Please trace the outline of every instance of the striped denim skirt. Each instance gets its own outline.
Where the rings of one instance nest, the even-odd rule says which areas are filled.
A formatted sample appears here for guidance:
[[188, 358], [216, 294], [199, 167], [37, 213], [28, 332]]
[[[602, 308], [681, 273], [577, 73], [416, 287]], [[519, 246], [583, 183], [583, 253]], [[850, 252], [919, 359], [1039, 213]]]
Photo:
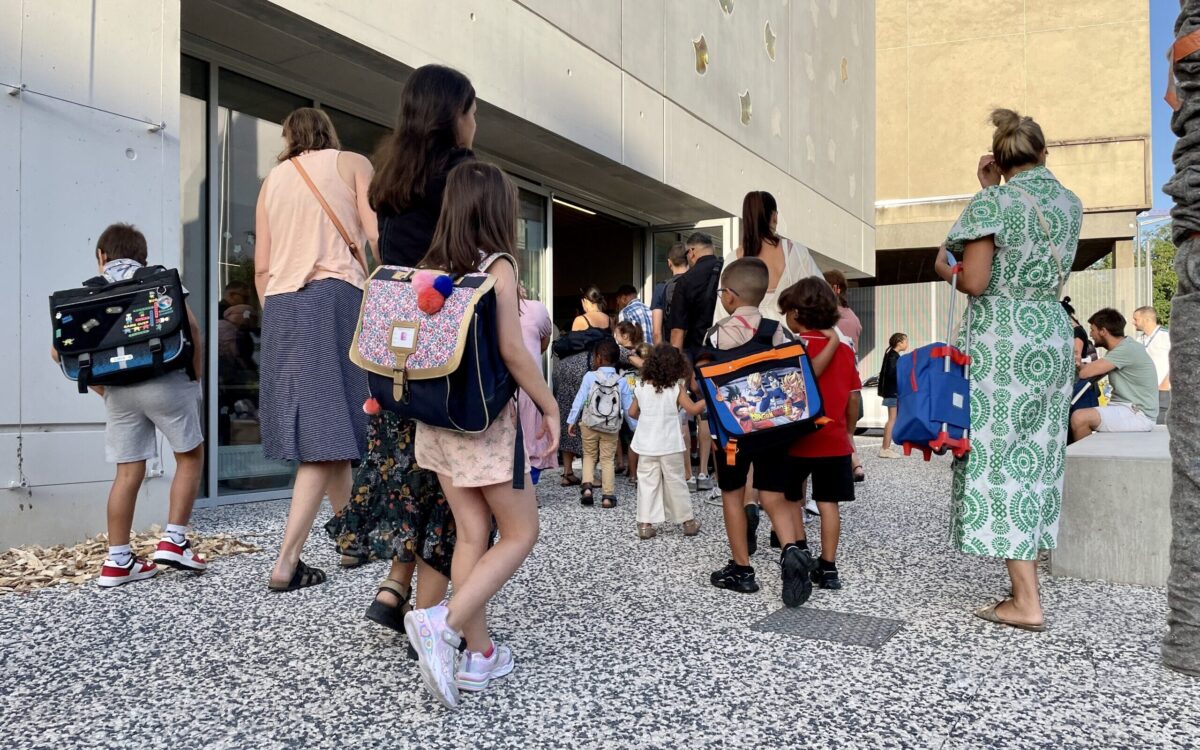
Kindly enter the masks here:
[[262, 318], [260, 377], [260, 411], [263, 451], [267, 459], [307, 462], [352, 460], [360, 458], [364, 452], [367, 417], [362, 408], [369, 394], [366, 373], [348, 359], [363, 293], [353, 285], [338, 279], [314, 280], [298, 291], [267, 296]]

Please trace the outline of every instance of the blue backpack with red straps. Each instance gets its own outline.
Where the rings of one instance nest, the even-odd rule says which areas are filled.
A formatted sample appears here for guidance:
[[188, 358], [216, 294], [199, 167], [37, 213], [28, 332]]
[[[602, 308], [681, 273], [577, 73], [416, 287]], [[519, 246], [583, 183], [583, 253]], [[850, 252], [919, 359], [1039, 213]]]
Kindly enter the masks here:
[[925, 460], [930, 460], [931, 455], [950, 452], [959, 459], [969, 453], [970, 405], [968, 371], [969, 357], [955, 347], [939, 342], [922, 347], [899, 359], [897, 366], [898, 405], [896, 422], [893, 429], [893, 442], [903, 447], [906, 456], [915, 449], [923, 453]]

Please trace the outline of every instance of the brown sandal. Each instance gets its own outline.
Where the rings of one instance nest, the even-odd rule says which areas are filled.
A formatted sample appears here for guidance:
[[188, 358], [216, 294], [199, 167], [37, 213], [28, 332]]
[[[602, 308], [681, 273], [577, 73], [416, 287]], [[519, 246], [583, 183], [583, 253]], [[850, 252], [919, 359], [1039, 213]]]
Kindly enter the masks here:
[[999, 616], [996, 611], [998, 606], [1008, 600], [1006, 599], [981, 608], [975, 611], [975, 616], [990, 622], [1015, 628], [1032, 632], [1045, 632], [1047, 628], [1044, 624], [1036, 624], [1021, 623], [1005, 619]]
[[700, 528], [700, 523], [693, 518], [683, 523], [682, 527], [684, 535], [690, 537], [698, 535]]
[[647, 523], [639, 523], [637, 529], [638, 537], [643, 540], [654, 538], [657, 533], [653, 524]]

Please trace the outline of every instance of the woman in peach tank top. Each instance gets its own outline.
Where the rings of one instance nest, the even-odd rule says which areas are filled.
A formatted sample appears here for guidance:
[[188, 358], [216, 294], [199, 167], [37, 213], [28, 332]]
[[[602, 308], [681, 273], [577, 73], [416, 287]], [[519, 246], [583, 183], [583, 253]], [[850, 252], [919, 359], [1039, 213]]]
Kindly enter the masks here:
[[280, 551], [269, 580], [271, 590], [289, 591], [323, 582], [326, 574], [301, 562], [300, 554], [324, 495], [328, 494], [336, 510], [348, 502], [351, 486], [350, 462], [364, 452], [366, 419], [361, 407], [368, 395], [366, 375], [347, 356], [357, 320], [367, 267], [360, 248], [377, 240], [376, 218], [365, 198], [372, 174], [370, 162], [363, 156], [342, 151], [332, 123], [323, 111], [305, 107], [291, 113], [282, 124], [285, 148], [260, 190], [256, 211], [255, 283], [263, 307], [259, 405], [265, 458], [298, 462], [290, 510]]

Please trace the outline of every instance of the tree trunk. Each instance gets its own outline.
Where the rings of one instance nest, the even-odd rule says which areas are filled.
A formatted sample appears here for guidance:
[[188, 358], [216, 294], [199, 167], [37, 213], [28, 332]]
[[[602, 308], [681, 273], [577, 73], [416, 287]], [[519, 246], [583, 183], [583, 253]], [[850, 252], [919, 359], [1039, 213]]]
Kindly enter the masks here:
[[[1174, 151], [1175, 174], [1163, 190], [1174, 198], [1172, 237], [1178, 250], [1176, 265], [1179, 283], [1170, 315], [1174, 334], [1170, 356], [1172, 403], [1168, 416], [1173, 464], [1171, 572], [1168, 581], [1169, 631], [1162, 644], [1162, 660], [1166, 667], [1200, 677], [1200, 52], [1175, 63], [1180, 107], [1172, 117], [1172, 129], [1179, 138]], [[1176, 25], [1176, 39], [1200, 29], [1200, 0], [1181, 0], [1181, 12]]]

